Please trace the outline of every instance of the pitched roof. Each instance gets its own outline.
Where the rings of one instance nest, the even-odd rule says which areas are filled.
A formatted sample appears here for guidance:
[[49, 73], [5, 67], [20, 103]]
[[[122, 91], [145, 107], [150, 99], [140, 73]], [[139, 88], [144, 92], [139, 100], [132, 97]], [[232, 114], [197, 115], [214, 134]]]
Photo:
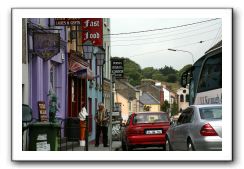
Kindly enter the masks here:
[[141, 97], [140, 95], [140, 102], [145, 105], [148, 104], [160, 104], [160, 102], [154, 97], [149, 93], [148, 92], [144, 92], [143, 92]]
[[122, 79], [116, 79], [116, 82], [121, 84], [121, 83], [127, 86], [136, 92], [137, 92], [141, 91], [139, 90], [134, 86], [133, 86], [128, 82]]

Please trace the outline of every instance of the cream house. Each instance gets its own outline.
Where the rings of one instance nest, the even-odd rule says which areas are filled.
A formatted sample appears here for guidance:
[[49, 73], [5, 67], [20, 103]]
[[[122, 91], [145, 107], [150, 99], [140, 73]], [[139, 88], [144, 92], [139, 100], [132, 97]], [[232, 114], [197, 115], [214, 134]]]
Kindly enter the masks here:
[[116, 80], [114, 96], [114, 103], [116, 104], [120, 104], [121, 106], [121, 113], [123, 120], [123, 121], [127, 121], [129, 115], [134, 112], [138, 112], [139, 110], [139, 103], [140, 91], [133, 86], [129, 84], [126, 80]]
[[178, 103], [179, 111], [182, 110], [183, 110], [189, 106], [189, 89], [181, 87], [181, 89], [180, 87], [177, 91], [178, 99]]
[[115, 104], [120, 104], [121, 106], [121, 115], [123, 119], [123, 122], [127, 121], [127, 120], [129, 116], [132, 112], [137, 112], [137, 106], [136, 106], [138, 101], [136, 99], [132, 100], [129, 100], [122, 95], [118, 93], [116, 93], [115, 98]]

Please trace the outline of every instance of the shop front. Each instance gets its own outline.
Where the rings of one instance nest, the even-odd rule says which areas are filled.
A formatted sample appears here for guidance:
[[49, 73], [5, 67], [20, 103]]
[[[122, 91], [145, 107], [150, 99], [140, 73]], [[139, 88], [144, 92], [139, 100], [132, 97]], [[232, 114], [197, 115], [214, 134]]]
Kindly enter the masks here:
[[68, 117], [78, 117], [78, 114], [81, 109], [81, 105], [82, 101], [86, 106], [87, 104], [87, 81], [89, 80], [93, 80], [94, 78], [92, 71], [91, 71], [87, 62], [81, 59], [77, 53], [73, 52], [72, 51], [69, 55], [69, 62], [68, 66], [69, 70], [68, 81]]

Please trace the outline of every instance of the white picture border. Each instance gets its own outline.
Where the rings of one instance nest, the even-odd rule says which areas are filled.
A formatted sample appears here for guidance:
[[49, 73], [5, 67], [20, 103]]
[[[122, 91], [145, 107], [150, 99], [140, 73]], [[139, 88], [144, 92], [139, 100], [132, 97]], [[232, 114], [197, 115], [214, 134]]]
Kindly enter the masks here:
[[[167, 9], [160, 8], [150, 9], [129, 9], [113, 8], [109, 9], [103, 8], [92, 9], [88, 8], [82, 9], [35, 9], [31, 8], [27, 9], [16, 8], [12, 10], [12, 160], [17, 161], [231, 161], [233, 157], [232, 147], [232, 74], [232, 9], [228, 8], [224, 9]], [[132, 151], [128, 152], [122, 151], [54, 151], [22, 151], [22, 90], [22, 22], [22, 18], [86, 18], [84, 17], [95, 18], [110, 18], [114, 17], [121, 18], [131, 17], [144, 18], [216, 18], [222, 18], [222, 59], [223, 68], [222, 95], [223, 116], [222, 121], [223, 123], [222, 128], [223, 132], [222, 151], [196, 151], [192, 152], [182, 151], [172, 151], [168, 152], [162, 151]]]

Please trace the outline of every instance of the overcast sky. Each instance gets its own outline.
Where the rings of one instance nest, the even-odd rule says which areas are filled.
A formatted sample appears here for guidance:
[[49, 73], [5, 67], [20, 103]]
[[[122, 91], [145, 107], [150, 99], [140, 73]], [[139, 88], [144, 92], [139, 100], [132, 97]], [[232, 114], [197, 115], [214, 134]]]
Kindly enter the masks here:
[[[111, 35], [111, 56], [125, 57], [129, 58], [139, 64], [142, 68], [149, 67], [160, 68], [166, 66], [164, 65], [171, 66], [178, 70], [187, 64], [193, 64], [192, 54], [194, 57], [194, 61], [201, 57], [204, 53], [207, 50], [222, 38], [222, 28], [221, 19], [219, 19], [197, 24], [169, 29], [139, 33], [134, 33], [122, 35]], [[111, 18], [111, 34], [123, 33], [141, 31], [165, 28], [173, 27], [209, 20], [214, 18], [183, 19], [159, 19], [157, 18], [153, 19], [131, 18], [133, 19], [125, 18], [124, 19], [118, 18]], [[169, 48], [187, 51], [189, 52], [176, 51], [178, 52], [166, 50]], [[204, 41], [203, 43], [199, 43], [200, 41]]]

